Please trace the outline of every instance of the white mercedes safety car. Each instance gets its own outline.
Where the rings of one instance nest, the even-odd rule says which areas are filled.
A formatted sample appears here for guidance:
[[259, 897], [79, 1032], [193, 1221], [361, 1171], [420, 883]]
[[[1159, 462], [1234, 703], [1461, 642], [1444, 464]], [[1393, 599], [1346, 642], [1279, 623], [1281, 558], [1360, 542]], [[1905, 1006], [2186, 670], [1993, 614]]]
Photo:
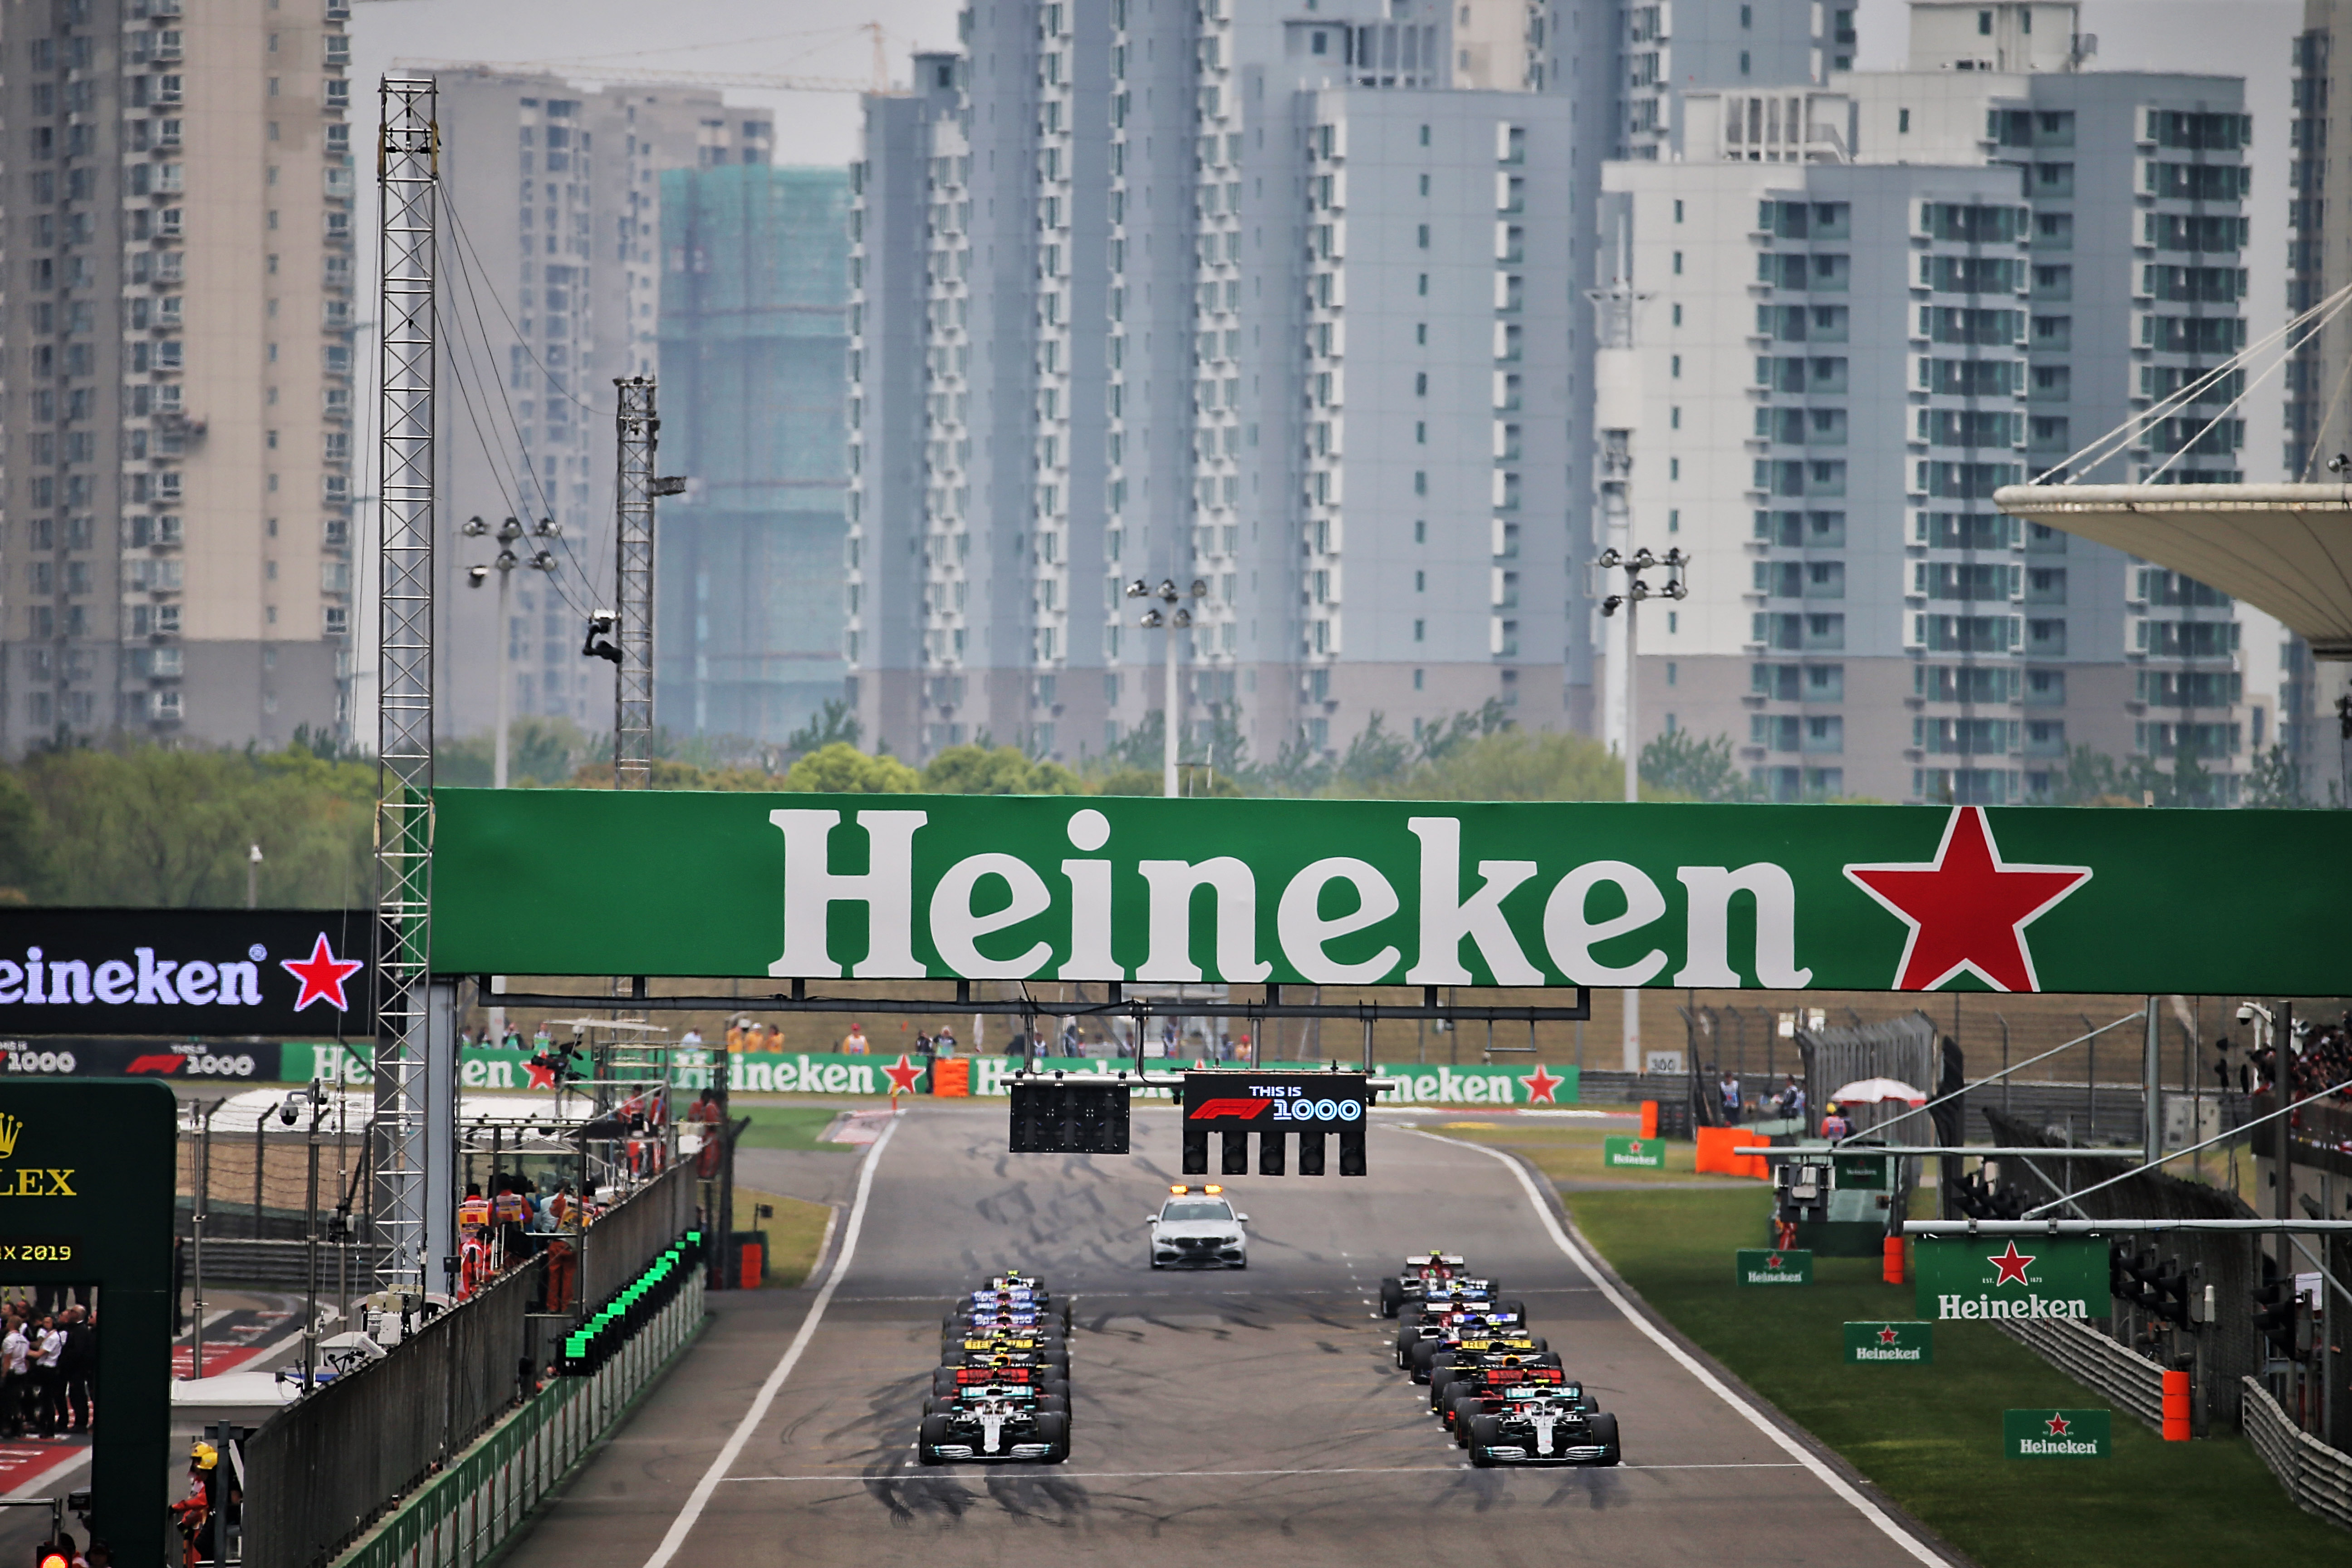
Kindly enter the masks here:
[[1171, 1185], [1171, 1195], [1150, 1219], [1149, 1259], [1151, 1268], [1226, 1268], [1239, 1269], [1247, 1268], [1246, 1215], [1236, 1213], [1217, 1184], [1202, 1186]]

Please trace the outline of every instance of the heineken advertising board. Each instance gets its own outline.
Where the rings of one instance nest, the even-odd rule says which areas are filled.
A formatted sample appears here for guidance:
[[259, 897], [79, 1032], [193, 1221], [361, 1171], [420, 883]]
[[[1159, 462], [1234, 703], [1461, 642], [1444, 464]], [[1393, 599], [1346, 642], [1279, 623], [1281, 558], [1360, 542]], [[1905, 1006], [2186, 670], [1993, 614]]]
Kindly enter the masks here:
[[1603, 1161], [1605, 1168], [1619, 1169], [1664, 1170], [1664, 1142], [1655, 1138], [1646, 1139], [1626, 1136], [1608, 1136], [1603, 1140]]
[[372, 986], [367, 973], [374, 919], [370, 911], [326, 911], [79, 909], [0, 906], [0, 1037], [172, 1037], [178, 1040], [373, 1034]]
[[1643, 986], [1914, 991], [1959, 984], [2022, 991], [2334, 994], [2347, 983], [2330, 891], [2312, 866], [2352, 863], [2352, 814], [1661, 804], [1505, 804], [445, 789], [436, 793], [434, 968], [460, 973], [1511, 986]]
[[1933, 1363], [1933, 1322], [1899, 1321], [1849, 1321], [1844, 1324], [1844, 1361], [1856, 1364], [1926, 1364]]
[[2010, 1458], [2105, 1458], [2111, 1453], [2111, 1412], [2105, 1409], [2054, 1410], [2043, 1408], [2003, 1412], [2003, 1451]]
[[2111, 1315], [2108, 1247], [2101, 1238], [1924, 1237], [1915, 1238], [1913, 1255], [1918, 1315], [1935, 1320], [2086, 1319]]
[[1793, 1286], [1812, 1284], [1812, 1254], [1809, 1249], [1738, 1249], [1736, 1253], [1736, 1281], [1742, 1286]]

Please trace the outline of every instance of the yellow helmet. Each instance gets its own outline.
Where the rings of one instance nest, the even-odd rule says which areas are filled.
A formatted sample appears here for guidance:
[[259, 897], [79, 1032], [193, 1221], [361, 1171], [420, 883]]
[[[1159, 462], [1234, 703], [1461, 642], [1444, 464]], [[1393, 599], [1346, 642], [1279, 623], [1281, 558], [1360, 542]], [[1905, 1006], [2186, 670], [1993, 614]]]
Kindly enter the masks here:
[[211, 1445], [200, 1440], [192, 1445], [191, 1458], [195, 1468], [201, 1470], [209, 1470], [215, 1468], [218, 1461], [217, 1450]]

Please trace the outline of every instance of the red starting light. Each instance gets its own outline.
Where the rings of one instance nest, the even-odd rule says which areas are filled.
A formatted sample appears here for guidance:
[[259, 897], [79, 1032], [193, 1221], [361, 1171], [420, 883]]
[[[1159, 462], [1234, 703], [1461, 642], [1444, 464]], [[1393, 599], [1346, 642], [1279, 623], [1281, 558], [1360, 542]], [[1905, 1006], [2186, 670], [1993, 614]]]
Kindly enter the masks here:
[[38, 1549], [37, 1568], [71, 1568], [70, 1560], [67, 1553], [55, 1545], [45, 1543]]

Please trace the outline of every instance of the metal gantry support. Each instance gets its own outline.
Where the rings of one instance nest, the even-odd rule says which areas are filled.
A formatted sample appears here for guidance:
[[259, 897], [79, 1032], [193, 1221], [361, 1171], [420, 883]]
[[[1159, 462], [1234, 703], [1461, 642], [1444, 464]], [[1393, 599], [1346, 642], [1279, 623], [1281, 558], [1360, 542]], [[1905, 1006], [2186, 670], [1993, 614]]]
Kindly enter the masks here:
[[656, 478], [655, 464], [659, 426], [653, 377], [616, 378], [616, 617], [614, 635], [617, 646], [614, 744], [614, 786], [620, 790], [649, 787], [650, 739], [654, 722], [653, 626], [655, 497], [665, 492], [665, 482]]
[[384, 1250], [378, 1276], [384, 1288], [427, 1288], [426, 1107], [434, 678], [435, 413], [436, 337], [438, 141], [435, 79], [388, 75], [380, 86], [381, 286], [379, 667], [375, 968], [379, 1030], [373, 1062], [378, 1233]]

